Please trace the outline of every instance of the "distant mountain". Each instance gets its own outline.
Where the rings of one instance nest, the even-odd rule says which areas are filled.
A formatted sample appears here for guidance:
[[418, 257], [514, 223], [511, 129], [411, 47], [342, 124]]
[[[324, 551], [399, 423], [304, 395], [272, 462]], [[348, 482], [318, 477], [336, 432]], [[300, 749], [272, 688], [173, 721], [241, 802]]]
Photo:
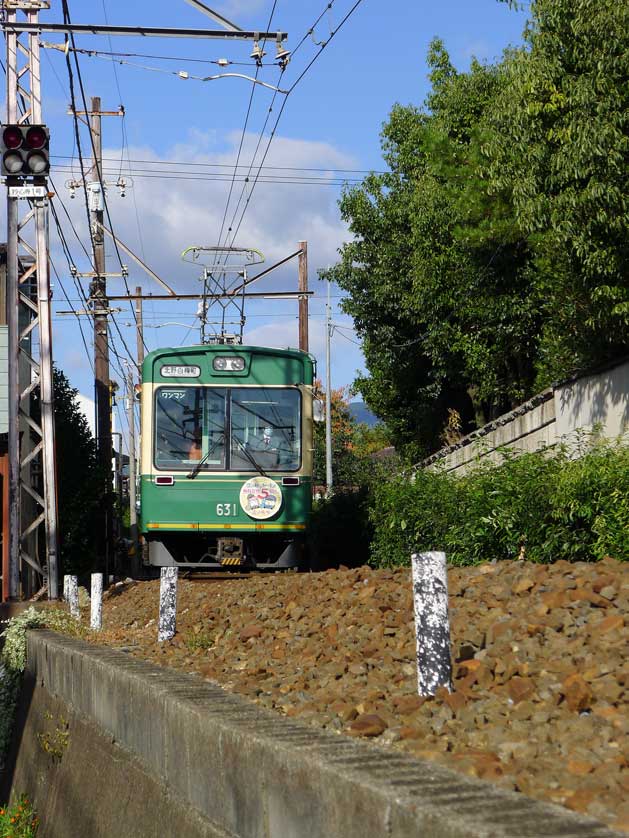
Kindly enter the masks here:
[[365, 424], [371, 427], [375, 426], [379, 421], [377, 417], [371, 412], [363, 402], [359, 401], [349, 402], [349, 412], [356, 422]]

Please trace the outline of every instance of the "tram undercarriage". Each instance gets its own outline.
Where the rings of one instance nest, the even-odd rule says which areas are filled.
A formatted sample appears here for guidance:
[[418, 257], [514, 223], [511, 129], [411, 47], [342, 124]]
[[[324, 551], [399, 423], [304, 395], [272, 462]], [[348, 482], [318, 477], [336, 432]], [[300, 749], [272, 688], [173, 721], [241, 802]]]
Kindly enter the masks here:
[[143, 564], [154, 567], [175, 567], [204, 570], [219, 569], [253, 570], [303, 568], [305, 561], [305, 547], [303, 537], [272, 534], [253, 536], [220, 535], [212, 533], [184, 534], [176, 533], [162, 534], [158, 536], [148, 536], [145, 545]]

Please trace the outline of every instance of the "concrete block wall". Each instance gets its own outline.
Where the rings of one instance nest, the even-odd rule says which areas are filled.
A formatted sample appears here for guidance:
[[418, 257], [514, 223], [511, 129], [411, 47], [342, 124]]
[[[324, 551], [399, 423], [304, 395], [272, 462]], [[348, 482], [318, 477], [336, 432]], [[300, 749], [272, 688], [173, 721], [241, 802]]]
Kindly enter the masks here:
[[564, 442], [569, 445], [574, 443], [579, 433], [596, 430], [603, 436], [610, 439], [629, 434], [629, 359], [600, 372], [565, 382], [548, 389], [509, 413], [502, 416], [452, 445], [440, 450], [419, 464], [423, 468], [444, 470], [462, 476], [479, 461], [502, 462], [501, 449], [517, 453], [532, 452]]
[[[28, 792], [34, 799], [43, 823], [42, 838], [67, 838], [72, 835], [94, 838], [154, 838], [340, 838], [540, 838], [611, 838], [616, 834], [593, 820], [454, 773], [443, 768], [283, 718], [203, 680], [136, 660], [125, 654], [47, 632], [29, 632], [26, 691], [13, 776], [13, 793]], [[43, 729], [64, 721], [68, 744], [55, 757], [40, 747]]]

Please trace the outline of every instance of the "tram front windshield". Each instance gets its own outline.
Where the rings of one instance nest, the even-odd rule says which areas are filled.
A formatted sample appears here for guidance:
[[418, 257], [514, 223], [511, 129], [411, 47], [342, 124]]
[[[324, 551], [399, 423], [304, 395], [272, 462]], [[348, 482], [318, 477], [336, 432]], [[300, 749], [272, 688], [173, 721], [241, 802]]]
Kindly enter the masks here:
[[295, 471], [299, 469], [301, 458], [300, 412], [301, 398], [297, 388], [224, 388], [167, 386], [157, 389], [155, 406], [154, 459], [156, 468], [169, 470], [186, 469], [200, 465], [200, 470], [263, 471]]

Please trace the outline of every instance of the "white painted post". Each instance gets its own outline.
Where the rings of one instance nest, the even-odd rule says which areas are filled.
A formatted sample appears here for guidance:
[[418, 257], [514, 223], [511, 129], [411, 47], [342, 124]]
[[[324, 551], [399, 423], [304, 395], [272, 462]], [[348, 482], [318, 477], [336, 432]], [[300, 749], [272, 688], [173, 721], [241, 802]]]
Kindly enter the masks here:
[[103, 573], [93, 573], [91, 576], [91, 603], [90, 626], [93, 630], [100, 631], [102, 627], [102, 604], [103, 582]]
[[67, 596], [70, 608], [70, 613], [73, 618], [78, 619], [80, 618], [80, 613], [78, 591], [78, 579], [76, 575], [71, 575], [67, 577], [68, 583]]
[[176, 611], [178, 567], [164, 567], [161, 569], [160, 584], [160, 597], [158, 631], [158, 641], [160, 642], [171, 639], [174, 636], [176, 628]]
[[452, 670], [450, 652], [450, 631], [449, 624], [446, 557], [444, 552], [425, 552], [411, 555], [416, 637], [416, 646], [418, 677], [418, 691], [420, 696], [433, 696], [441, 685], [452, 692]]
[[69, 600], [69, 578], [71, 578], [67, 575], [64, 575], [63, 599], [66, 602], [70, 601]]

